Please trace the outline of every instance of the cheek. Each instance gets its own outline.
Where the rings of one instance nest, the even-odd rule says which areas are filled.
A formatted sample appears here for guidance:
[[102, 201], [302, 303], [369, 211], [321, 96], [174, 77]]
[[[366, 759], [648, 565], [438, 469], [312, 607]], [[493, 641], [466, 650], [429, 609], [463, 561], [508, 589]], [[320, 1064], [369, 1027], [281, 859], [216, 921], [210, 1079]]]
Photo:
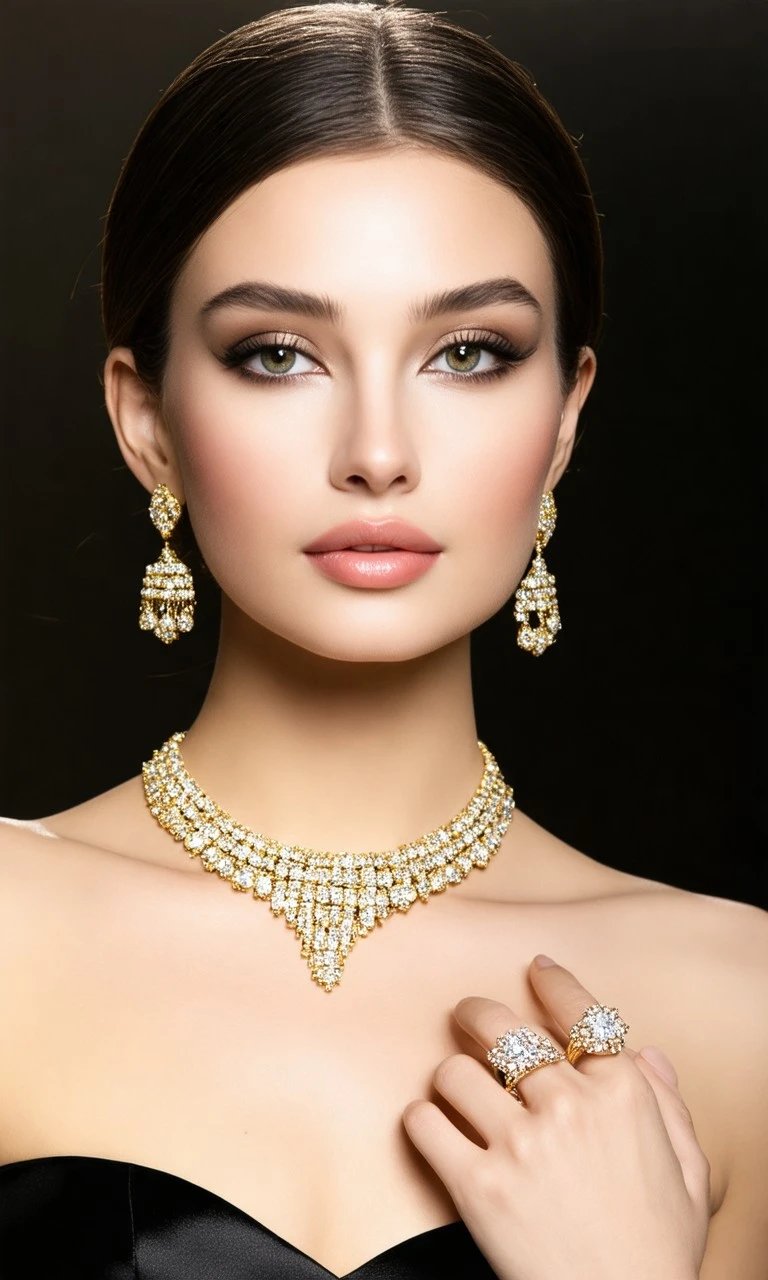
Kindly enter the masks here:
[[542, 492], [552, 455], [553, 434], [551, 422], [543, 421], [538, 431], [510, 435], [478, 469], [480, 473], [465, 487], [466, 502], [474, 508], [472, 525], [487, 538], [508, 540], [513, 535], [521, 536], [530, 524], [533, 539]]
[[247, 563], [257, 564], [275, 543], [295, 542], [297, 530], [291, 511], [301, 510], [306, 467], [299, 461], [291, 422], [282, 415], [276, 431], [273, 412], [268, 405], [254, 411], [253, 401], [239, 391], [223, 394], [220, 388], [206, 395], [206, 389], [187, 384], [183, 392], [173, 396], [169, 408], [180, 436], [178, 452], [190, 514], [194, 512], [195, 535], [211, 570], [230, 562], [242, 564], [247, 552]]
[[511, 405], [508, 413], [483, 420], [482, 447], [467, 453], [462, 460], [452, 506], [456, 525], [462, 529], [457, 548], [468, 570], [474, 563], [483, 586], [502, 600], [507, 598], [523, 574], [533, 549], [541, 499], [545, 487], [559, 428], [560, 403], [552, 394], [545, 394]]

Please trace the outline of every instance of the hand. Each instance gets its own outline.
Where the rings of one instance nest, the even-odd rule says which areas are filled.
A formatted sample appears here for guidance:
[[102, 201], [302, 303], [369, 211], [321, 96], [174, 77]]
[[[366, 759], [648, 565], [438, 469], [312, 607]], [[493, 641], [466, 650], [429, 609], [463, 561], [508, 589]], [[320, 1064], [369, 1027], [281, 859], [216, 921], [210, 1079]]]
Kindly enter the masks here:
[[[461, 1133], [438, 1106], [423, 1098], [410, 1102], [402, 1115], [408, 1135], [444, 1183], [468, 1229], [500, 1280], [663, 1280], [694, 1280], [698, 1275], [706, 1244], [709, 1213], [709, 1164], [696, 1139], [691, 1118], [674, 1082], [668, 1082], [651, 1063], [626, 1046], [616, 1055], [583, 1055], [574, 1066], [565, 1060], [539, 1067], [518, 1083], [522, 1105], [497, 1081], [484, 1055], [501, 1033], [522, 1023], [507, 1005], [481, 997], [466, 997], [455, 1008], [455, 1018], [482, 1048], [482, 1060], [460, 1052], [441, 1061], [434, 1074], [435, 1088], [470, 1123], [487, 1146], [483, 1148]], [[597, 999], [560, 965], [540, 968], [533, 962], [529, 973], [535, 992], [551, 1016], [551, 1028], [533, 1024], [564, 1050], [571, 1027]], [[631, 1011], [619, 1010], [631, 1023]]]

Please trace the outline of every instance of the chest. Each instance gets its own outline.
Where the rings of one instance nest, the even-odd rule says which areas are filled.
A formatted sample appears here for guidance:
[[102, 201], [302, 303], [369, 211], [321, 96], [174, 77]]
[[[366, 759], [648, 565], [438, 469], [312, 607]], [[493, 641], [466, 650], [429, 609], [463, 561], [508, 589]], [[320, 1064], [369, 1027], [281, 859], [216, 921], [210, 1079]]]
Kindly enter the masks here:
[[461, 997], [477, 993], [505, 1002], [520, 1020], [535, 1024], [545, 1017], [526, 980], [527, 966], [537, 950], [562, 957], [597, 998], [632, 1012], [631, 1044], [664, 1042], [648, 1006], [649, 975], [609, 954], [576, 905], [527, 907], [440, 898], [389, 920], [352, 949], [340, 985], [329, 994], [313, 984], [295, 934], [263, 904], [191, 883], [176, 895], [124, 895], [117, 908], [91, 912], [61, 936], [38, 969], [32, 968], [16, 1018], [17, 1063], [10, 1160], [49, 1154], [96, 1154], [169, 1171], [214, 1191], [340, 1275], [401, 1239], [456, 1219], [457, 1212], [440, 1181], [414, 1149], [401, 1123], [402, 1110], [413, 1097], [433, 1097], [430, 1078], [441, 1059], [458, 1051], [484, 1054], [458, 1027], [450, 1013]]
[[297, 1160], [324, 1172], [325, 1184], [337, 1164], [362, 1164], [365, 1154], [389, 1144], [405, 1103], [427, 1092], [432, 1072], [443, 1056], [467, 1047], [466, 1037], [450, 1015], [460, 998], [476, 992], [504, 1000], [525, 1018], [537, 1017], [525, 979], [526, 966], [542, 935], [534, 918], [521, 931], [499, 905], [438, 900], [388, 921], [354, 946], [339, 985], [328, 993], [313, 982], [295, 933], [264, 904], [221, 891], [206, 902], [197, 888], [175, 899], [125, 900], [105, 917], [96, 911], [54, 944], [27, 978], [17, 1012], [19, 1045], [25, 1061], [19, 1080], [28, 1080], [48, 1133], [71, 1117], [72, 1135], [109, 1134], [110, 1146], [126, 1137], [130, 1145], [166, 1131], [177, 1152], [179, 1133], [249, 1151], [254, 1168], [263, 1168], [268, 1152], [271, 1179], [281, 1152], [295, 1188]]
[[462, 997], [477, 991], [520, 1005], [528, 952], [540, 933], [534, 921], [521, 941], [503, 908], [441, 898], [390, 919], [352, 949], [340, 984], [330, 994], [313, 983], [295, 933], [263, 904], [206, 880], [174, 884], [175, 894], [136, 889], [93, 904], [84, 896], [80, 919], [50, 917], [26, 966], [13, 1015], [14, 1063], [9, 1073], [5, 1160], [53, 1154], [89, 1154], [130, 1161], [176, 1174], [215, 1192], [316, 1258], [332, 1258], [337, 1275], [395, 1242], [458, 1217], [442, 1185], [412, 1146], [400, 1119], [409, 1100], [430, 1094], [432, 1073], [443, 1058], [465, 1046], [450, 1011]]

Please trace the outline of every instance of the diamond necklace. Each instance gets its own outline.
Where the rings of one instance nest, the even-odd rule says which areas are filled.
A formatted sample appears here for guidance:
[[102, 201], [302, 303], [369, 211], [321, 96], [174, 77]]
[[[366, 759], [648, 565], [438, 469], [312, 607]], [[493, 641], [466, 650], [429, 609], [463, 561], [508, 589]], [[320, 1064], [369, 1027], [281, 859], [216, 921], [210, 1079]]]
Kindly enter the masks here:
[[461, 881], [475, 867], [485, 867], [501, 843], [515, 806], [513, 790], [507, 785], [491, 752], [478, 740], [484, 763], [482, 778], [470, 801], [451, 821], [418, 839], [391, 851], [356, 854], [320, 851], [286, 844], [246, 828], [206, 795], [187, 771], [179, 749], [186, 732], [176, 732], [142, 766], [145, 800], [156, 821], [186, 848], [190, 857], [200, 857], [205, 869], [230, 882], [235, 891], [252, 891], [254, 897], [268, 901], [275, 916], [282, 915], [301, 940], [301, 956], [307, 959], [313, 980], [329, 992], [339, 983], [345, 960], [355, 943], [395, 911], [406, 912], [418, 898], [425, 902], [431, 895]]

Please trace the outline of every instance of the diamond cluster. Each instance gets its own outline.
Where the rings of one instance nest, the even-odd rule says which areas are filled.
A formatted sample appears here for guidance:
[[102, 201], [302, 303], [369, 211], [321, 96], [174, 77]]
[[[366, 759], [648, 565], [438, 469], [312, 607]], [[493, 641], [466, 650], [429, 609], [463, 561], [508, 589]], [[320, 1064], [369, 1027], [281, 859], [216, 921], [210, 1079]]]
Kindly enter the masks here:
[[[555, 590], [555, 576], [548, 571], [541, 554], [537, 552], [528, 573], [519, 586], [516, 593], [515, 620], [522, 624], [518, 633], [518, 644], [538, 657], [552, 643], [561, 627], [561, 623]], [[536, 628], [531, 625], [530, 615], [533, 611], [538, 615], [539, 624]]]
[[154, 491], [149, 506], [149, 514], [153, 524], [165, 540], [169, 537], [181, 515], [182, 508], [180, 502], [166, 485], [160, 483]]
[[267, 901], [276, 917], [281, 915], [301, 940], [301, 956], [307, 960], [313, 980], [329, 992], [339, 983], [347, 956], [358, 939], [366, 935], [395, 911], [406, 912], [418, 898], [423, 901], [465, 878], [474, 867], [485, 867], [502, 842], [515, 806], [513, 791], [506, 783], [494, 758], [484, 743], [477, 742], [484, 760], [483, 777], [470, 801], [453, 820], [416, 841], [391, 851], [363, 853], [327, 852], [288, 845], [241, 826], [201, 790], [185, 768], [180, 750], [185, 732], [174, 733], [142, 767], [145, 798], [152, 816], [194, 857], [200, 857], [205, 869], [229, 881], [234, 889]]
[[557, 512], [553, 493], [549, 491], [542, 496], [540, 508], [536, 541], [537, 552], [541, 550], [549, 541], [555, 529]]
[[520, 1098], [514, 1086], [516, 1082], [531, 1071], [547, 1063], [556, 1062], [565, 1059], [565, 1053], [556, 1046], [550, 1038], [539, 1034], [527, 1026], [522, 1026], [516, 1030], [509, 1030], [498, 1037], [494, 1047], [487, 1052], [487, 1060], [496, 1068], [509, 1092]]
[[629, 1027], [619, 1014], [617, 1008], [596, 1004], [588, 1007], [580, 1019], [571, 1029], [569, 1035], [568, 1057], [571, 1062], [575, 1062], [583, 1053], [598, 1054], [615, 1054], [621, 1051]]
[[[555, 529], [557, 512], [553, 493], [549, 490], [541, 498], [534, 557], [528, 573], [521, 582], [515, 594], [515, 620], [521, 624], [518, 629], [517, 640], [519, 646], [537, 656], [541, 655], [555, 640], [561, 625], [556, 593], [555, 576], [549, 572], [542, 556], [542, 551], [549, 541]], [[537, 614], [538, 625], [532, 626], [531, 613]]]
[[156, 637], [166, 643], [170, 643], [178, 638], [179, 632], [189, 632], [193, 627], [195, 598], [192, 575], [188, 567], [180, 560], [169, 546], [165, 544], [157, 561], [153, 564], [147, 565], [141, 591], [141, 603], [139, 617], [139, 629], [153, 632]]

